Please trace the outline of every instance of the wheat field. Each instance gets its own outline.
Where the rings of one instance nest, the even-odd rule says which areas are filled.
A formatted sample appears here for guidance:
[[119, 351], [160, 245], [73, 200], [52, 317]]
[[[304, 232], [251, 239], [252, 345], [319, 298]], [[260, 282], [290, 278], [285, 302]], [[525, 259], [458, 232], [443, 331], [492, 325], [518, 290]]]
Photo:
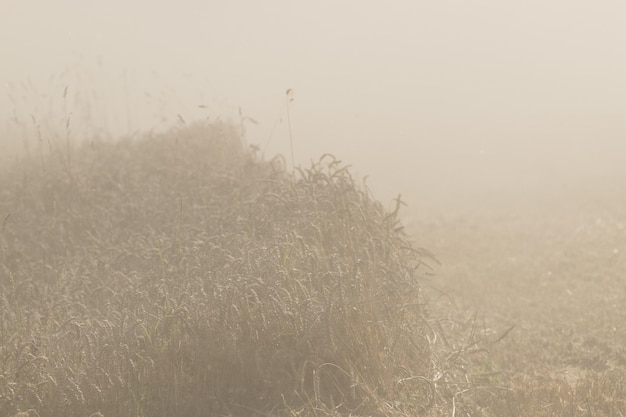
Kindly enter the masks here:
[[203, 416], [624, 416], [626, 412], [626, 292], [624, 288], [626, 205], [618, 180], [606, 187], [585, 184], [562, 195], [549, 190], [528, 200], [512, 200], [478, 207], [425, 211], [405, 206], [399, 196], [391, 210], [379, 203], [342, 162], [329, 155], [290, 173], [282, 157], [266, 160], [244, 145], [235, 126], [220, 122], [190, 125], [132, 139], [45, 143], [2, 171], [0, 178], [0, 417], [97, 416], [128, 417]]

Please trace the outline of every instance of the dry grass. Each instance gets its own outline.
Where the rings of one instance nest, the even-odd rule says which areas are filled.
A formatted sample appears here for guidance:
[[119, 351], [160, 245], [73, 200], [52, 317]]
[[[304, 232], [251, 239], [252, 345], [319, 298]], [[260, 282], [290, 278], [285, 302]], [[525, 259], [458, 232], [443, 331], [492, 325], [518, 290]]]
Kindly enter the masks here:
[[[292, 176], [285, 173], [282, 160], [262, 161], [243, 148], [232, 126], [218, 123], [208, 126], [199, 125], [135, 141], [92, 142], [68, 156], [64, 149], [22, 162], [0, 178], [0, 214], [4, 220], [0, 237], [0, 286], [1, 290], [0, 345], [0, 415], [75, 416], [163, 416], [248, 415], [413, 414], [445, 405], [451, 399], [436, 393], [433, 380], [439, 371], [433, 338], [420, 296], [420, 281], [425, 271], [425, 253], [412, 248], [397, 219], [398, 210], [389, 213], [354, 183], [347, 169], [329, 155]], [[441, 387], [448, 379], [438, 376]]]
[[281, 158], [265, 161], [243, 146], [233, 125], [217, 123], [191, 126], [135, 140], [93, 141], [75, 150], [68, 137], [40, 141], [40, 147], [0, 174], [0, 373], [0, 416], [255, 416], [387, 415], [392, 416], [626, 416], [626, 322], [622, 272], [624, 268], [624, 201], [590, 205], [533, 201], [534, 210], [519, 209], [458, 216], [440, 213], [415, 220], [413, 237], [433, 249], [443, 263], [435, 280], [429, 277], [434, 261], [425, 250], [415, 249], [398, 219], [401, 200], [388, 212], [351, 178], [349, 170], [329, 155], [289, 175]]

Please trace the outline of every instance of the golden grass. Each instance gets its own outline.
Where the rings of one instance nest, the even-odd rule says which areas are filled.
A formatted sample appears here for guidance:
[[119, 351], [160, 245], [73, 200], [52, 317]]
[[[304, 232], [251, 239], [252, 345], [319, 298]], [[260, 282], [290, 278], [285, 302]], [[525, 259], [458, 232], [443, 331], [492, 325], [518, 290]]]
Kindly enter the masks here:
[[168, 133], [115, 142], [93, 140], [74, 150], [67, 131], [65, 140], [40, 141], [39, 148], [0, 173], [0, 379], [0, 416], [18, 417], [75, 416], [339, 416], [625, 416], [626, 374], [623, 285], [623, 213], [589, 214], [575, 205], [555, 207], [529, 219], [506, 212], [473, 218], [428, 217], [415, 222], [413, 235], [440, 255], [443, 264], [436, 279], [429, 279], [433, 260], [425, 250], [415, 248], [399, 221], [400, 199], [389, 212], [350, 176], [350, 170], [330, 155], [289, 174], [281, 157], [267, 161], [245, 148], [231, 124], [185, 125]]
[[0, 380], [0, 415], [77, 416], [150, 416], [351, 414], [393, 413], [434, 407], [433, 377], [434, 365], [428, 326], [419, 294], [425, 255], [411, 246], [398, 221], [397, 210], [390, 213], [355, 184], [347, 169], [330, 155], [291, 176], [286, 174], [281, 160], [263, 161], [244, 149], [232, 126], [219, 123], [207, 126], [196, 125], [135, 141], [91, 142], [70, 156], [64, 150], [17, 165], [0, 179], [2, 218], [0, 273], [0, 361], [5, 365]]

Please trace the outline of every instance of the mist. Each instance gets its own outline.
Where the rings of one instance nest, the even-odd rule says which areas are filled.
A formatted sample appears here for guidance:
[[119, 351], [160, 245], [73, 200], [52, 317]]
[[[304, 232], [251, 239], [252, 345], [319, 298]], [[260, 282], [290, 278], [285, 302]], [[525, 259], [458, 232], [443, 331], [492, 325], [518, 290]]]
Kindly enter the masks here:
[[[197, 1], [161, 2], [5, 0], [0, 7], [0, 49], [3, 55], [0, 76], [4, 90], [0, 102], [1, 128], [0, 151], [7, 155], [35, 144], [34, 120], [49, 132], [62, 127], [69, 114], [72, 118], [72, 139], [79, 141], [97, 135], [120, 137], [151, 130], [162, 130], [198, 119], [243, 121], [246, 140], [270, 157], [281, 152], [289, 164], [304, 165], [328, 152], [350, 165], [384, 203], [401, 193], [411, 207], [484, 200], [498, 195], [525, 196], [542, 189], [560, 190], [578, 183], [604, 184], [626, 176], [626, 48], [625, 3], [616, 1], [483, 1], [307, 2]], [[290, 139], [293, 143], [295, 161], [291, 161]], [[287, 89], [293, 89], [293, 102], [286, 95]]]

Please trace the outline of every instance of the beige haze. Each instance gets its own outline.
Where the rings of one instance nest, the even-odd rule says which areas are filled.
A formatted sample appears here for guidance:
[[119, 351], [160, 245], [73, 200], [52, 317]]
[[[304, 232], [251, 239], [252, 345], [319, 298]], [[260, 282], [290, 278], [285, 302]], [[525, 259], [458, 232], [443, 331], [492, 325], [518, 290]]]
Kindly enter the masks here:
[[[285, 100], [287, 87], [296, 93], [289, 107], [297, 165], [327, 152], [333, 153], [368, 179], [376, 195], [386, 201], [401, 192], [413, 207], [427, 200], [434, 203], [478, 200], [505, 193], [518, 195], [539, 186], [558, 189], [580, 181], [610, 181], [626, 172], [626, 4], [619, 1], [586, 1], [574, 0], [509, 2], [498, 0], [464, 1], [189, 1], [84, 1], [4, 0], [0, 6], [0, 79], [4, 88], [0, 103], [2, 130], [0, 149], [7, 156], [30, 131], [31, 113], [40, 121], [72, 115], [75, 139], [97, 132], [115, 136], [176, 125], [179, 114], [186, 121], [204, 117], [238, 120], [238, 108], [260, 124], [246, 124], [248, 141], [273, 154], [289, 155]], [[65, 105], [62, 98], [65, 86], [69, 89]]]

